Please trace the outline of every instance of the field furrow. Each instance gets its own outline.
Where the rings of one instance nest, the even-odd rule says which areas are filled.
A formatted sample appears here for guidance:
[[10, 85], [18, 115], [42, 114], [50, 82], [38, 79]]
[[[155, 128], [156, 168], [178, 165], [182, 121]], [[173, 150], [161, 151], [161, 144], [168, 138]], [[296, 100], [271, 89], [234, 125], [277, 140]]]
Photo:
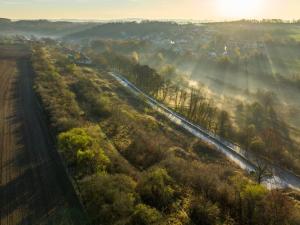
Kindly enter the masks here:
[[18, 58], [14, 59], [0, 59], [0, 164], [0, 225], [30, 224], [83, 224], [76, 218], [81, 218], [82, 211], [72, 186], [68, 184], [68, 179], [61, 165], [55, 152], [54, 145], [38, 105], [33, 89], [33, 80], [29, 60], [24, 58]]

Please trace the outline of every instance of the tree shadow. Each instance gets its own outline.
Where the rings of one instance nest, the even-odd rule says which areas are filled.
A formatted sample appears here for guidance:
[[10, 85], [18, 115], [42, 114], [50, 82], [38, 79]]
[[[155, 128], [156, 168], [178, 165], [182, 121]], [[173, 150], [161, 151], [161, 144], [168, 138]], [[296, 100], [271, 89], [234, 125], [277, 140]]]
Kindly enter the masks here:
[[5, 117], [0, 119], [4, 122], [0, 124], [0, 129], [5, 129], [5, 136], [1, 138], [4, 149], [0, 149], [1, 159], [1, 176], [6, 178], [1, 180], [0, 193], [0, 222], [6, 224], [78, 224], [86, 224], [85, 216], [80, 205], [73, 187], [59, 158], [58, 153], [55, 154], [55, 146], [43, 121], [39, 119], [41, 112], [39, 112], [32, 86], [29, 64], [27, 60], [22, 59], [18, 63], [19, 74], [9, 82], [10, 87], [7, 91], [5, 101]]

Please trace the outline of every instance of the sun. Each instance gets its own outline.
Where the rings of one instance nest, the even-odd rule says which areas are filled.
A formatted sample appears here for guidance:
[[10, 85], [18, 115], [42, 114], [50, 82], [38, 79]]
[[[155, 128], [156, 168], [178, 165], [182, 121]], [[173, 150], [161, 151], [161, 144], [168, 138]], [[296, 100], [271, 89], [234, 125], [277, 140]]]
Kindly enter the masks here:
[[217, 6], [221, 15], [222, 16], [228, 18], [252, 18], [257, 17], [262, 6], [261, 0], [217, 0]]

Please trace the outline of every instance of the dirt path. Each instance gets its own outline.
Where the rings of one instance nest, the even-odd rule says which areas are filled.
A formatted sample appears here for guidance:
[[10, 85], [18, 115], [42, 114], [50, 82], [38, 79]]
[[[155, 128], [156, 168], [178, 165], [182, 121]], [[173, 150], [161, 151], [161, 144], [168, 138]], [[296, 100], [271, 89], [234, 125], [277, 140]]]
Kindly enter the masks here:
[[29, 61], [25, 59], [8, 60], [0, 59], [0, 171], [0, 225], [31, 224], [81, 224], [82, 212], [80, 205], [71, 184], [67, 178], [63, 168], [59, 162], [59, 158], [53, 149], [53, 143], [44, 120], [32, 88], [32, 74], [30, 68]]

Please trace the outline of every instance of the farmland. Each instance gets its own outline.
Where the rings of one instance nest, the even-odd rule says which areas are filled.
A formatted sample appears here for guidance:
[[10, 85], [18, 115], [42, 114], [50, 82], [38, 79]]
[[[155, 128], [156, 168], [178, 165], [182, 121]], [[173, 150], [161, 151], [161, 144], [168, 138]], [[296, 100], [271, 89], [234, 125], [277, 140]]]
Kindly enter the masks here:
[[[0, 138], [0, 205], [1, 225], [20, 224], [47, 224], [51, 221], [56, 224], [77, 224], [74, 219], [74, 215], [78, 215], [79, 222], [81, 213], [78, 201], [72, 187], [68, 182], [64, 171], [57, 160], [57, 158], [53, 152], [53, 143], [33, 92], [32, 85], [32, 73], [29, 60], [30, 54], [29, 49], [24, 46], [11, 45], [9, 46], [0, 46]], [[60, 222], [55, 223], [56, 220]]]

